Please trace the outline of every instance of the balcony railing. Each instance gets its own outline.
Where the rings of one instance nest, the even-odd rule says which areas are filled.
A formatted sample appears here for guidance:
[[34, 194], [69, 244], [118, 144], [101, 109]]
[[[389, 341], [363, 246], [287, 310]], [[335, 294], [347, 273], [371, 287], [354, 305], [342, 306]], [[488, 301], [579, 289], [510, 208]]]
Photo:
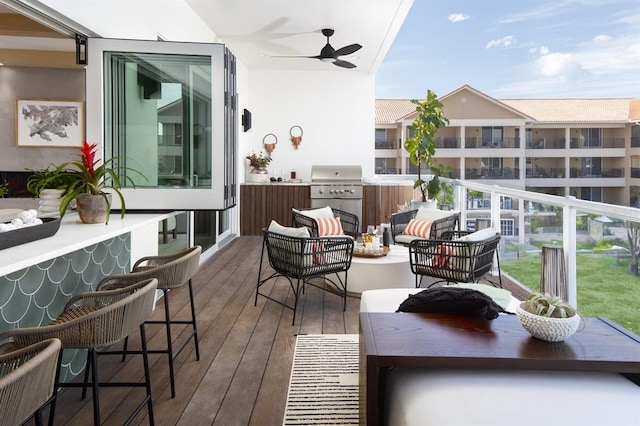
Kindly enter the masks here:
[[570, 178], [620, 178], [624, 177], [624, 168], [570, 168]]
[[375, 149], [398, 149], [400, 146], [400, 142], [396, 140], [376, 140], [375, 143]]
[[537, 168], [527, 169], [526, 174], [526, 178], [561, 178], [565, 177], [565, 168], [544, 167], [546, 168], [540, 167], [535, 167]]
[[496, 148], [520, 148], [520, 138], [512, 138], [490, 139], [484, 139], [480, 137], [466, 137], [465, 140], [465, 148], [475, 149]]
[[519, 179], [520, 172], [520, 168], [513, 168], [506, 167], [502, 168], [466, 168], [465, 173], [466, 179], [472, 180], [483, 179]]
[[[576, 199], [575, 197], [563, 197], [503, 187], [496, 185], [489, 185], [467, 180], [451, 180], [454, 187], [454, 209], [459, 210], [461, 214], [461, 223], [466, 223], [474, 218], [474, 208], [469, 208], [469, 200], [476, 199], [469, 195], [469, 191], [482, 194], [481, 201], [477, 201], [474, 207], [485, 209], [485, 218], [487, 212], [494, 227], [502, 232], [504, 237], [501, 243], [501, 253], [507, 245], [536, 248], [531, 245], [533, 241], [547, 241], [562, 245], [564, 249], [567, 275], [568, 299], [572, 304], [577, 305], [577, 286], [576, 255], [578, 243], [586, 239], [593, 240], [600, 238], [612, 238], [609, 234], [616, 234], [621, 245], [627, 240], [625, 228], [615, 232], [602, 230], [606, 224], [616, 221], [620, 224], [630, 223], [640, 227], [640, 209]], [[599, 237], [592, 229], [581, 229], [579, 224], [587, 221], [600, 224], [600, 232], [603, 237]], [[501, 229], [501, 223], [515, 223], [511, 233]], [[506, 212], [504, 200], [509, 199], [509, 206], [512, 210]], [[629, 278], [630, 286], [639, 278]], [[536, 232], [531, 231], [536, 222]], [[601, 291], [609, 291], [605, 287]], [[514, 213], [514, 208], [519, 210]]]
[[563, 149], [566, 147], [565, 138], [535, 138], [537, 139], [528, 140], [526, 143], [526, 149]]
[[589, 141], [578, 138], [570, 138], [570, 148], [598, 149], [625, 148], [625, 138], [606, 138], [591, 140]]

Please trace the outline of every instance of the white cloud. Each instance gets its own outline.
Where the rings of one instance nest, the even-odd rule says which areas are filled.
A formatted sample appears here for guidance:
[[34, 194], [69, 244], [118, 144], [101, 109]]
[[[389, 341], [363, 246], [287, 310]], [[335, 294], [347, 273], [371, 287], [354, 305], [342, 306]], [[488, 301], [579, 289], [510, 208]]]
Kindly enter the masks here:
[[501, 39], [492, 40], [487, 43], [485, 47], [486, 49], [490, 49], [494, 47], [501, 47], [499, 46], [507, 47], [512, 45], [516, 43], [517, 41], [513, 36], [509, 35], [507, 36], [506, 36]]
[[606, 42], [611, 40], [611, 37], [607, 35], [598, 35], [592, 39], [595, 42]]
[[581, 64], [580, 64], [573, 59], [571, 54], [561, 53], [549, 53], [540, 56], [536, 61], [536, 65], [540, 72], [546, 77], [560, 77], [568, 80], [583, 77], [586, 73]]
[[465, 14], [455, 13], [453, 13], [448, 15], [448, 20], [453, 23], [456, 23], [465, 21], [470, 19], [470, 16]]

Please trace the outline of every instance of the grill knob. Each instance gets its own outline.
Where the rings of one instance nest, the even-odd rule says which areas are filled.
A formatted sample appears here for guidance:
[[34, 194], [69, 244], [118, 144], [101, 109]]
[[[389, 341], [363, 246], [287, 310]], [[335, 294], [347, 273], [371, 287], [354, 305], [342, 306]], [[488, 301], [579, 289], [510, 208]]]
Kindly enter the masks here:
[[319, 194], [324, 194], [324, 189], [319, 189]]

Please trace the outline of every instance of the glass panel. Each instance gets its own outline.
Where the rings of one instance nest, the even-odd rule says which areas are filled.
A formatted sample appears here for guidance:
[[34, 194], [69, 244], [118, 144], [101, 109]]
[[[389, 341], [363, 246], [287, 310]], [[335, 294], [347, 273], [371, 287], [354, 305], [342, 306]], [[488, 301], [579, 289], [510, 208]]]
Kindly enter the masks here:
[[136, 173], [129, 171], [122, 178], [123, 187], [158, 188], [211, 188], [212, 153], [211, 108], [211, 59], [207, 56], [165, 54], [104, 52], [105, 91], [105, 123], [112, 123], [105, 130], [105, 152], [107, 157], [114, 156], [124, 161], [126, 166], [144, 174], [146, 180]]
[[203, 251], [213, 246], [216, 242], [216, 235], [217, 237], [216, 227], [217, 211], [194, 211], [194, 244], [203, 246]]

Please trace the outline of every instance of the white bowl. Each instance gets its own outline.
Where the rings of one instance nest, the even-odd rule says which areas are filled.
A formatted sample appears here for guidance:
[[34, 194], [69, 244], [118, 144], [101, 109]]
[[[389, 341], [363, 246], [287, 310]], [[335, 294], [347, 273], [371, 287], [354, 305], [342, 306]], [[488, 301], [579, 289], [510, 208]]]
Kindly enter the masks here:
[[562, 341], [569, 337], [576, 332], [579, 326], [581, 318], [577, 314], [568, 318], [555, 318], [536, 315], [524, 310], [525, 302], [521, 302], [516, 309], [516, 313], [519, 320], [522, 325], [532, 336], [545, 341], [556, 342]]

